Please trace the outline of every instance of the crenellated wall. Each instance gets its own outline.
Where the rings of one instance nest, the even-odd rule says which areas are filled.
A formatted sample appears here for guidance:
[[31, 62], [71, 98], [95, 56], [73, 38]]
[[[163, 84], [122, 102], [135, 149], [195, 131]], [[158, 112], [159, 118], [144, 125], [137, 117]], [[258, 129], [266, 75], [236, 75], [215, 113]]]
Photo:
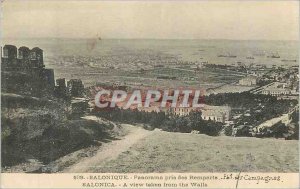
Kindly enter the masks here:
[[32, 48], [31, 50], [27, 47], [23, 46], [18, 49], [13, 45], [6, 45], [2, 48], [1, 46], [1, 79], [2, 83], [1, 88], [3, 93], [13, 93], [34, 96], [49, 96], [53, 95], [55, 86], [54, 73], [53, 69], [46, 69], [44, 65], [43, 56], [43, 50], [37, 47]]
[[16, 46], [12, 45], [6, 45], [2, 48], [1, 46], [1, 68], [5, 70], [16, 69], [21, 69], [40, 68], [44, 68], [43, 55], [43, 50], [38, 47], [35, 47], [30, 50], [28, 47], [22, 46], [18, 50]]

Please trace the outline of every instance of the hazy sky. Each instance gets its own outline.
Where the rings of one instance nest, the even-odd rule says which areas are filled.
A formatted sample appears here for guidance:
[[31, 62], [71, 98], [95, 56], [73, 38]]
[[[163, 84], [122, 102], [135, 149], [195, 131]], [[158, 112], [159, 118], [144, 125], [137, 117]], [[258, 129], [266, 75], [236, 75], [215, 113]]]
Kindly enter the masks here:
[[44, 37], [92, 38], [101, 36], [103, 38], [182, 38], [192, 39], [194, 38], [205, 39], [256, 39], [279, 40], [299, 40], [299, 1], [249, 1], [190, 1], [186, 2], [178, 1], [158, 1], [146, 2], [128, 1], [124, 2], [112, 1], [29, 1], [21, 0], [17, 1], [7, 0], [2, 4], [2, 16], [1, 25], [2, 37], [16, 37], [21, 38]]

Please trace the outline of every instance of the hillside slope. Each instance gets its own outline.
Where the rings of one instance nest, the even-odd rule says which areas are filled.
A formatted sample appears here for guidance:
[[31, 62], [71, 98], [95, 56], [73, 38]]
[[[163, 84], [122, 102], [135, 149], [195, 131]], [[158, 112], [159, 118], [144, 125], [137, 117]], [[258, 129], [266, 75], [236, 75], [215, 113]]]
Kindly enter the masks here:
[[2, 154], [1, 163], [4, 172], [26, 172], [34, 171], [44, 165], [75, 151], [92, 146], [99, 146], [104, 142], [108, 142], [115, 139], [118, 134], [118, 126], [112, 122], [104, 120], [98, 122], [93, 120], [83, 119], [70, 120], [66, 119], [65, 105], [56, 101], [8, 93], [3, 93], [1, 96], [2, 103], [1, 112], [1, 137], [1, 150]]
[[98, 165], [92, 165], [88, 172], [142, 172], [140, 173], [149, 172], [240, 172], [299, 172], [298, 141], [292, 141], [273, 139], [269, 138], [267, 139], [236, 137], [237, 138], [223, 136], [215, 137], [200, 134], [180, 133], [174, 133], [154, 130], [154, 133], [139, 141], [130, 148], [126, 150], [117, 158]]

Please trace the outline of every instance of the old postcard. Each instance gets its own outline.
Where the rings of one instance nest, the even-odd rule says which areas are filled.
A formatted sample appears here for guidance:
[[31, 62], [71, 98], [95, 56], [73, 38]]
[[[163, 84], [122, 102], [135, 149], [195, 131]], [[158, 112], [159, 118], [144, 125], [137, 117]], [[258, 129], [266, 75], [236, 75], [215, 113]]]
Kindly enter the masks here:
[[2, 0], [1, 7], [1, 188], [213, 188], [299, 188], [299, 1], [249, 0], [231, 0], [225, 1], [205, 0], [193, 1], [141, 0], [137, 1], [57, 0]]

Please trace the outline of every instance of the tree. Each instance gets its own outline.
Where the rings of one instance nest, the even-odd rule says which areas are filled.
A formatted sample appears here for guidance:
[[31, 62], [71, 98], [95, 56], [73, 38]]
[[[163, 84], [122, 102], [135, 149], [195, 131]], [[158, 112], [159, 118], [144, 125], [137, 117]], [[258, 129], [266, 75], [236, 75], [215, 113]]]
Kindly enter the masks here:
[[272, 131], [273, 135], [276, 138], [280, 138], [285, 136], [283, 135], [288, 133], [288, 127], [280, 121], [280, 122], [272, 126], [270, 129]]

